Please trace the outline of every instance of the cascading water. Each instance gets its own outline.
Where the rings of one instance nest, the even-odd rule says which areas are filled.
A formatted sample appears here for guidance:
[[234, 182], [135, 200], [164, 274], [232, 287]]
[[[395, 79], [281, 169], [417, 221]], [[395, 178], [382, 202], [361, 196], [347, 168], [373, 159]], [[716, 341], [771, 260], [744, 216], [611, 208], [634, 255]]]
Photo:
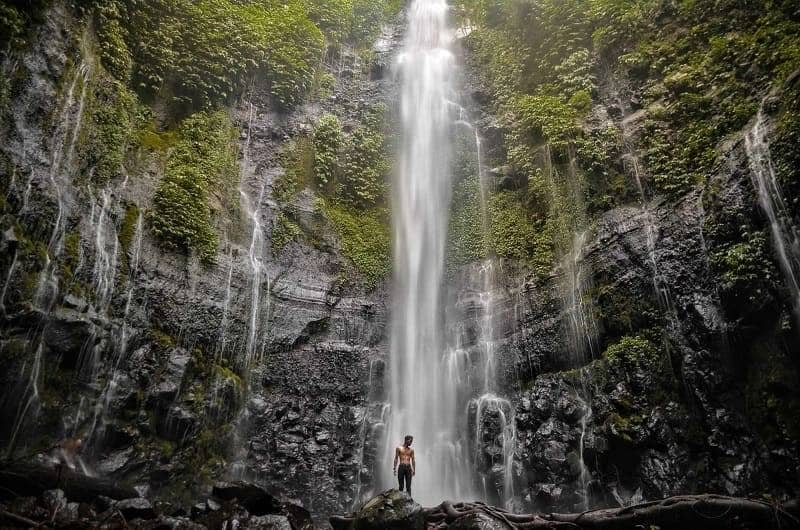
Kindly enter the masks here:
[[598, 354], [597, 338], [598, 334], [597, 324], [591, 306], [591, 279], [583, 259], [588, 232], [584, 231], [575, 234], [571, 251], [564, 260], [564, 280], [562, 284], [562, 290], [563, 304], [566, 312], [567, 330], [566, 334], [568, 351], [571, 357], [569, 361], [570, 367], [578, 367], [584, 365]]
[[109, 216], [115, 204], [111, 188], [107, 188], [102, 192], [100, 205], [92, 209], [92, 220], [95, 221], [95, 210], [99, 211], [96, 217], [94, 242], [95, 248], [95, 258], [93, 274], [93, 282], [95, 289], [95, 299], [98, 312], [106, 314], [114, 292], [114, 285], [117, 268], [118, 240], [114, 226], [109, 221]]
[[128, 272], [126, 300], [121, 326], [115, 350], [106, 370], [106, 383], [94, 408], [94, 415], [87, 437], [90, 445], [95, 442], [102, 441], [103, 434], [110, 406], [119, 385], [119, 381], [122, 374], [119, 369], [121, 364], [127, 356], [130, 330], [128, 321], [133, 304], [133, 296], [137, 287], [136, 278], [138, 274], [143, 236], [143, 216], [140, 211], [136, 222], [130, 255], [128, 257]]
[[[267, 178], [263, 179], [257, 199], [254, 203], [243, 189], [239, 191], [246, 206], [252, 225], [251, 241], [248, 252], [248, 257], [251, 270], [251, 286], [250, 311], [247, 336], [243, 356], [238, 362], [240, 368], [250, 368], [260, 359], [263, 352], [259, 342], [262, 319], [262, 312], [269, 312], [269, 298], [266, 299], [267, 308], [262, 308], [262, 291], [265, 281], [267, 293], [270, 289], [270, 279], [264, 262], [266, 248], [264, 230], [261, 220], [261, 205], [264, 200], [267, 187]], [[250, 167], [249, 155], [252, 136], [252, 125], [256, 110], [251, 102], [249, 108], [247, 136], [243, 154], [242, 171], [249, 171]]]
[[391, 333], [390, 386], [391, 413], [387, 430], [383, 482], [390, 485], [394, 480], [388, 472], [394, 449], [406, 434], [414, 435], [418, 473], [413, 490], [415, 499], [425, 504], [436, 504], [446, 497], [462, 498], [470, 483], [466, 451], [459, 441], [458, 418], [464, 412], [457, 410], [456, 383], [445, 376], [444, 357], [442, 288], [451, 180], [449, 169], [452, 119], [448, 99], [453, 92], [451, 81], [455, 61], [449, 47], [452, 37], [447, 25], [448, 7], [444, 0], [415, 0], [409, 8], [409, 25], [404, 50], [398, 61], [402, 76], [401, 115], [403, 131], [399, 168], [393, 190], [395, 291]]
[[757, 192], [760, 205], [768, 219], [773, 243], [780, 267], [785, 279], [786, 286], [791, 296], [797, 325], [800, 330], [800, 233], [792, 222], [771, 156], [768, 138], [767, 119], [762, 107], [758, 112], [755, 123], [745, 137], [745, 146], [749, 162], [753, 184]]
[[[49, 178], [57, 203], [58, 210], [45, 257], [45, 266], [40, 274], [34, 299], [36, 306], [44, 312], [49, 312], [58, 294], [57, 265], [55, 261], [61, 253], [64, 241], [64, 222], [66, 214], [65, 188], [69, 185], [75, 148], [80, 131], [91, 70], [87, 64], [83, 63], [78, 69], [67, 93], [64, 104], [59, 115], [53, 140]], [[34, 174], [32, 173], [24, 197], [22, 210], [26, 210]], [[80, 96], [75, 100], [75, 90], [80, 81], [81, 87]], [[73, 108], [77, 103], [77, 111]]]
[[230, 322], [229, 314], [230, 310], [233, 271], [235, 262], [231, 250], [228, 255], [228, 259], [230, 263], [226, 281], [225, 298], [223, 305], [223, 312], [220, 324], [220, 332], [218, 341], [216, 357], [218, 361], [224, 358], [228, 340], [228, 329]]
[[[67, 189], [72, 180], [74, 154], [81, 128], [91, 71], [87, 63], [81, 63], [74, 73], [57, 115], [50, 148], [50, 162], [48, 178], [57, 206], [57, 213], [47, 247], [43, 269], [40, 273], [33, 300], [35, 307], [45, 315], [51, 312], [59, 293], [58, 265], [56, 261], [63, 250], [65, 233], [65, 221], [68, 205]], [[40, 390], [43, 356], [43, 329], [41, 325], [38, 330], [39, 336], [33, 339], [37, 345], [33, 359], [23, 365], [20, 375], [19, 402], [7, 450], [8, 456], [13, 455], [25, 429], [36, 422], [40, 405]], [[22, 198], [23, 202], [20, 213], [27, 211], [33, 182], [38, 173], [32, 171]], [[7, 285], [10, 280], [10, 274], [3, 289], [3, 300]], [[76, 98], [78, 86], [81, 91]]]

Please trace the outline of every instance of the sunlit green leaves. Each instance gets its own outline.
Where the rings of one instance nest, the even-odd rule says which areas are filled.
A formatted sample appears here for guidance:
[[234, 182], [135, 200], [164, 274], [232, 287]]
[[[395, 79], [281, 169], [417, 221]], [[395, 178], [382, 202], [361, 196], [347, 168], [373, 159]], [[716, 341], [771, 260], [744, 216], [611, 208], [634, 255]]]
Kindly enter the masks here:
[[225, 199], [224, 193], [218, 191], [231, 187], [238, 175], [233, 129], [226, 111], [211, 113], [198, 113], [184, 120], [179, 131], [179, 139], [168, 159], [165, 174], [155, 194], [150, 220], [152, 231], [167, 245], [186, 250], [194, 250], [203, 261], [212, 261], [217, 250], [218, 237], [213, 224], [212, 203], [217, 210]]

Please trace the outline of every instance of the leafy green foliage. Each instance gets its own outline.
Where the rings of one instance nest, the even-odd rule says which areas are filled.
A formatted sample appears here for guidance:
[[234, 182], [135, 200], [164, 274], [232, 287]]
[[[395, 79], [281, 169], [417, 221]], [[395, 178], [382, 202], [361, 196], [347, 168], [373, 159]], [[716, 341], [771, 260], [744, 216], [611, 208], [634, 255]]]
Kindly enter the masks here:
[[519, 192], [499, 192], [490, 198], [488, 207], [490, 220], [489, 233], [489, 244], [492, 251], [498, 256], [511, 259], [528, 261], [536, 273], [544, 277], [549, 271], [553, 262], [553, 255], [551, 227], [547, 221], [532, 219], [529, 212], [524, 207], [523, 198]]
[[0, 47], [22, 48], [27, 42], [27, 38], [34, 25], [38, 23], [43, 11], [47, 4], [47, 0], [0, 0]]
[[126, 30], [123, 25], [122, 11], [118, 2], [98, 2], [95, 8], [96, 34], [100, 45], [100, 53], [102, 64], [108, 72], [121, 82], [127, 83], [130, 78], [133, 60], [126, 42]]
[[364, 124], [347, 137], [339, 165], [341, 173], [337, 190], [337, 196], [346, 203], [361, 208], [368, 208], [376, 206], [383, 202], [386, 194], [386, 182], [391, 166], [387, 153], [388, 149], [387, 142], [382, 129], [383, 121], [383, 109], [378, 108], [371, 111], [367, 116]]
[[526, 96], [517, 101], [516, 108], [520, 115], [519, 124], [530, 129], [533, 134], [540, 136], [548, 143], [555, 147], [565, 146], [579, 134], [580, 130], [576, 109], [564, 103], [558, 97], [543, 95], [536, 96]]
[[346, 39], [350, 30], [350, 25], [353, 14], [353, 0], [305, 0], [304, 4], [308, 12], [309, 18], [323, 31], [330, 41], [337, 43], [341, 42]]
[[341, 123], [337, 117], [331, 114], [326, 114], [320, 118], [315, 128], [313, 140], [314, 152], [314, 172], [319, 189], [324, 190], [328, 189], [334, 184], [337, 171], [340, 150], [343, 142], [343, 132]]
[[129, 145], [134, 141], [134, 132], [138, 127], [139, 110], [137, 98], [119, 82], [102, 78], [92, 92], [91, 107], [91, 126], [86, 128], [87, 136], [82, 147], [85, 154], [84, 159], [95, 183], [104, 185], [112, 178], [119, 174]]
[[744, 233], [744, 240], [739, 242], [721, 246], [711, 253], [710, 262], [718, 276], [723, 296], [730, 301], [745, 302], [760, 307], [772, 300], [775, 289], [780, 282], [780, 278], [772, 262], [767, 236], [762, 232]]
[[271, 246], [274, 253], [278, 253], [290, 243], [297, 240], [302, 237], [303, 232], [299, 225], [293, 221], [283, 213], [278, 213], [274, 220], [273, 230], [271, 236]]
[[382, 1], [368, 0], [352, 0], [352, 14], [351, 18], [349, 38], [351, 42], [359, 44], [371, 44], [372, 40], [377, 36], [385, 23], [399, 12], [403, 4], [403, 0], [386, 0]]
[[244, 80], [262, 74], [271, 85], [273, 96], [283, 105], [295, 105], [310, 88], [315, 70], [321, 59], [324, 46], [322, 33], [308, 17], [305, 4], [300, 0], [292, 0], [287, 2], [259, 1], [240, 3], [229, 0], [125, 0], [128, 46], [134, 59], [133, 80], [137, 86], [149, 95], [170, 94], [177, 101], [192, 108], [201, 108], [229, 100], [240, 88]]
[[455, 187], [451, 203], [447, 241], [447, 269], [450, 274], [455, 273], [458, 267], [479, 260], [487, 255], [487, 244], [483, 229], [480, 202], [480, 185], [477, 177], [473, 176], [462, 180]]
[[333, 227], [340, 241], [342, 254], [350, 260], [358, 271], [365, 277], [367, 287], [373, 288], [391, 271], [391, 240], [389, 228], [388, 211], [382, 208], [362, 210], [340, 206], [320, 200], [321, 209]]
[[154, 209], [150, 214], [150, 221], [153, 232], [168, 245], [186, 250], [195, 250], [203, 261], [212, 261], [218, 246], [218, 238], [213, 225], [213, 211], [223, 208], [229, 198], [229, 192], [238, 176], [233, 129], [228, 115], [223, 111], [212, 113], [198, 113], [186, 119], [181, 125], [179, 131], [179, 140], [168, 158], [164, 177], [159, 185], [153, 201]]
[[658, 348], [648, 340], [640, 336], [626, 336], [616, 343], [606, 349], [604, 356], [611, 366], [615, 366], [626, 367], [632, 371], [643, 365], [645, 366], [653, 363], [658, 362], [660, 356]]

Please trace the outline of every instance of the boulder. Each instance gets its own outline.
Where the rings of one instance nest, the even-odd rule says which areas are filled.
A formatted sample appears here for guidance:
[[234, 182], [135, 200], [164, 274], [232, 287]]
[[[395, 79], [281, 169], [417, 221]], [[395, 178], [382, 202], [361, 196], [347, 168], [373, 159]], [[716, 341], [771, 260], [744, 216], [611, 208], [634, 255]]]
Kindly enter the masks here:
[[231, 501], [235, 500], [252, 514], [256, 516], [278, 514], [282, 513], [283, 506], [280, 501], [262, 487], [249, 483], [241, 481], [234, 482], [219, 482], [215, 484], [212, 491], [215, 497], [225, 501]]
[[156, 518], [156, 514], [152, 504], [147, 499], [141, 498], [134, 498], [120, 501], [115, 504], [115, 508], [128, 520], [139, 519], [143, 519], [147, 520]]
[[246, 530], [293, 530], [287, 516], [277, 515], [252, 516], [243, 527]]
[[412, 499], [408, 494], [393, 489], [382, 493], [368, 501], [356, 515], [354, 523], [354, 530], [422, 530], [425, 526], [425, 519], [423, 508]]

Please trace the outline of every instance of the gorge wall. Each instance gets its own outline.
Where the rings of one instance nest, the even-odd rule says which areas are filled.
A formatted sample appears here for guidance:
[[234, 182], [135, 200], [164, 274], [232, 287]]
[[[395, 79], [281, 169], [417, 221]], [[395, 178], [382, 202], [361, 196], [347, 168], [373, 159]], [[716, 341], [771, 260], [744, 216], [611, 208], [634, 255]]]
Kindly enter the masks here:
[[[0, 113], [2, 383], [0, 440], [8, 457], [44, 460], [65, 440], [82, 439], [81, 465], [181, 506], [193, 502], [218, 478], [247, 478], [302, 503], [318, 517], [346, 510], [388, 485], [378, 479], [386, 415], [391, 256], [387, 191], [396, 135], [398, 82], [392, 67], [402, 39], [404, 18], [398, 6], [384, 6], [361, 26], [336, 24], [337, 3], [287, 2], [284, 26], [243, 3], [200, 2], [197, 9], [130, 3], [40, 3], [26, 15], [13, 1], [0, 4], [9, 37], [3, 56]], [[785, 201], [784, 221], [797, 226], [798, 34], [800, 15], [788, 2], [729, 7], [730, 21], [722, 22], [704, 5], [630, 1], [615, 10], [599, 2], [464, 2], [453, 5], [453, 24], [463, 26], [457, 45], [465, 115], [481, 139], [462, 127], [455, 136], [454, 182], [448, 241], [445, 334], [478, 396], [489, 351], [495, 364], [497, 400], [472, 400], [462, 415], [478, 492], [487, 500], [523, 510], [571, 510], [693, 492], [796, 497], [800, 486], [800, 398], [796, 296], [758, 193], [755, 126], [763, 125]], [[267, 35], [293, 35], [295, 41], [251, 50], [243, 20]], [[174, 55], [136, 43], [138, 34], [154, 40], [166, 33]], [[205, 25], [231, 30], [225, 37], [189, 31]], [[239, 60], [265, 63], [213, 77]], [[219, 63], [195, 64], [187, 58], [196, 53]], [[481, 199], [491, 222], [480, 223]]]

